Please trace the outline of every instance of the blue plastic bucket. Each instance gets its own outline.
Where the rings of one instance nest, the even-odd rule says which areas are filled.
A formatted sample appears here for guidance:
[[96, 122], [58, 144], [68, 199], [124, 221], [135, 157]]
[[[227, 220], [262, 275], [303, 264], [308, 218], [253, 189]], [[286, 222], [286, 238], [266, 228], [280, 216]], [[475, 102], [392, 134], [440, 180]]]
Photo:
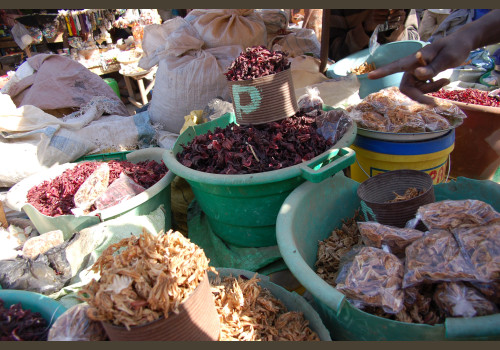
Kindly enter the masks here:
[[385, 141], [371, 138], [364, 136], [358, 134], [351, 148], [355, 150], [356, 154], [356, 162], [351, 167], [351, 178], [358, 182], [362, 182], [375, 175], [393, 170], [408, 169], [419, 170], [428, 173], [436, 184], [446, 181], [449, 173], [449, 162], [450, 154], [454, 147], [455, 135], [455, 131], [451, 130], [446, 134], [440, 137], [430, 140], [410, 142], [403, 142]]

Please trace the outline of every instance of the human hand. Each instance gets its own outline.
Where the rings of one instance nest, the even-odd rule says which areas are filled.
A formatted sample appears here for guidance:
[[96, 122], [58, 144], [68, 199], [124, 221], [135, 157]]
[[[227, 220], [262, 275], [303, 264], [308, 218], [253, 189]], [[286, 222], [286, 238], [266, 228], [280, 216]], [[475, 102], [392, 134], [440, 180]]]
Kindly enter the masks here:
[[378, 25], [384, 23], [387, 19], [388, 21], [388, 16], [390, 15], [390, 11], [387, 9], [383, 9], [381, 10], [371, 10], [370, 13], [367, 18], [363, 23], [363, 27], [366, 32], [373, 32], [377, 26]]
[[410, 55], [368, 73], [368, 79], [378, 79], [397, 72], [405, 72], [399, 88], [401, 92], [418, 102], [432, 105], [436, 104], [433, 98], [425, 95], [427, 93], [437, 91], [445, 85], [449, 83], [449, 79], [441, 79], [435, 82], [431, 79], [439, 73], [449, 68], [458, 66], [464, 62], [468, 56], [473, 46], [470, 41], [463, 38], [456, 38], [455, 35], [450, 35], [425, 46], [415, 54]]
[[404, 24], [406, 20], [406, 12], [402, 9], [393, 9], [395, 10], [390, 10], [390, 14], [388, 16], [387, 20], [389, 25], [389, 29], [396, 29], [404, 25]]

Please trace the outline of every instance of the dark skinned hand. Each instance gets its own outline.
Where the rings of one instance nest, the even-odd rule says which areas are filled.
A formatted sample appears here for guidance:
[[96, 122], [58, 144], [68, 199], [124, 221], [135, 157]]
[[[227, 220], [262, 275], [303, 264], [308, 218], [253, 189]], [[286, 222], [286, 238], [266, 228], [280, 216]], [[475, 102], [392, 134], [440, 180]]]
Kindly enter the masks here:
[[367, 18], [363, 23], [363, 27], [366, 32], [373, 32], [377, 26], [378, 25], [383, 23], [387, 20], [389, 15], [390, 15], [390, 11], [387, 9], [384, 9], [380, 10], [371, 10], [371, 11]]
[[405, 72], [400, 85], [400, 91], [414, 100], [418, 102], [432, 105], [436, 104], [435, 100], [431, 97], [424, 94], [437, 91], [449, 83], [449, 79], [441, 79], [435, 82], [431, 79], [442, 71], [461, 65], [467, 58], [473, 46], [468, 40], [461, 40], [450, 35], [425, 46], [415, 54], [405, 57], [373, 71], [368, 74], [368, 79], [378, 79], [397, 72]]

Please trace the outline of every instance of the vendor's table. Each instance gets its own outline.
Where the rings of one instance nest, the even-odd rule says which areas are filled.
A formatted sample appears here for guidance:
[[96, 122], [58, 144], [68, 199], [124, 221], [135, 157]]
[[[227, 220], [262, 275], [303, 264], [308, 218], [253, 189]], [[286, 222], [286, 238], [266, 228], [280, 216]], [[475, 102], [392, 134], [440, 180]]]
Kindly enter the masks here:
[[[156, 66], [151, 69], [140, 73], [126, 73], [120, 70], [120, 73], [124, 78], [127, 90], [129, 95], [128, 100], [134, 105], [139, 108], [147, 104], [148, 100], [147, 95], [152, 89], [155, 82]], [[136, 100], [131, 81], [132, 79], [136, 81], [139, 88], [140, 93], [142, 101], [142, 104]], [[144, 79], [149, 80], [149, 84], [145, 87]]]

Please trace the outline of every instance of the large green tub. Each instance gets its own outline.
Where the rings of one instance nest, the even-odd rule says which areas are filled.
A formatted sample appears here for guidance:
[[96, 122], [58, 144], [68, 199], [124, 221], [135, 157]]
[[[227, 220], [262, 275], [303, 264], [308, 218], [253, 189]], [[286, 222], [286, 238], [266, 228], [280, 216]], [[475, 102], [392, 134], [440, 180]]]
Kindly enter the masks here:
[[[83, 229], [120, 216], [129, 215], [135, 216], [146, 215], [153, 211], [163, 204], [166, 211], [165, 228], [168, 230], [171, 226], [171, 183], [176, 176], [170, 171], [158, 182], [143, 192], [121, 203], [103, 210], [96, 215], [84, 215], [77, 217], [73, 215], [63, 215], [55, 217], [47, 216], [41, 213], [30, 204], [26, 203], [26, 195], [29, 189], [47, 179], [53, 179], [67, 169], [75, 165], [70, 163], [53, 167], [41, 173], [32, 176], [23, 180], [10, 189], [7, 198], [7, 205], [12, 209], [20, 211], [22, 209], [28, 216], [33, 223], [40, 234], [59, 229], [63, 232], [64, 239], [69, 239], [73, 233]], [[153, 160], [157, 162], [161, 162], [163, 153], [166, 150], [162, 148], [148, 148], [139, 150], [126, 154], [126, 160], [135, 163], [147, 160]]]
[[[360, 207], [360, 201], [356, 192], [359, 184], [340, 173], [318, 184], [304, 183], [292, 192], [282, 205], [277, 220], [277, 239], [280, 252], [289, 269], [297, 279], [313, 296], [319, 313], [334, 340], [500, 340], [500, 314], [471, 318], [447, 318], [444, 324], [434, 325], [412, 324], [395, 321], [375, 316], [360, 310], [351, 305], [340, 292], [316, 275], [314, 265], [317, 259], [318, 242], [327, 238], [335, 228], [340, 227], [343, 219], [353, 216], [356, 209]], [[500, 212], [500, 185], [488, 180], [481, 181], [458, 177], [457, 181], [444, 184], [435, 185], [436, 202], [446, 199], [478, 199], [490, 204]]]
[[291, 191], [306, 180], [313, 182], [320, 182], [354, 163], [356, 153], [347, 147], [353, 142], [356, 135], [356, 127], [355, 123], [336, 144], [335, 148], [327, 151], [307, 162], [286, 168], [257, 174], [231, 175], [212, 174], [191, 169], [183, 165], [176, 159], [176, 155], [183, 150], [182, 145], [186, 145], [194, 138], [218, 127], [224, 127], [235, 120], [234, 114], [228, 113], [213, 121], [189, 128], [182, 133], [177, 140], [172, 150], [167, 150], [164, 154], [163, 159], [170, 171], [183, 178], [189, 183], [201, 208], [206, 215], [213, 231], [221, 238], [231, 244], [246, 247], [260, 247], [276, 245], [276, 239], [275, 226], [278, 213], [282, 203]]

